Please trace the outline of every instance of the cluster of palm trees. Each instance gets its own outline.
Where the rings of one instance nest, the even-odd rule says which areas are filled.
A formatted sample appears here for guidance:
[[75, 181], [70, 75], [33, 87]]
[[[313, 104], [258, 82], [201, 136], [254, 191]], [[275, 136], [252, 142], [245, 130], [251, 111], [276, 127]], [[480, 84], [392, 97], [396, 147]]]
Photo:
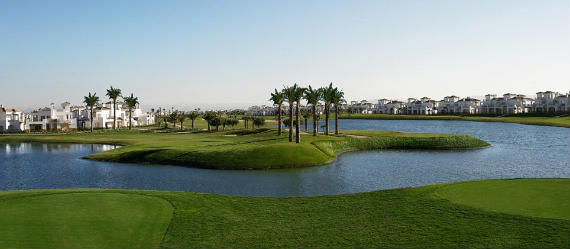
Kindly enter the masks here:
[[[129, 130], [132, 129], [132, 110], [139, 104], [138, 97], [135, 97], [131, 92], [131, 96], [122, 96], [121, 89], [110, 86], [110, 88], [106, 90], [106, 96], [112, 101], [113, 105], [113, 120], [114, 120], [112, 128], [115, 130], [117, 121], [116, 118], [117, 105], [116, 104], [118, 98], [122, 97], [128, 109], [129, 117]], [[93, 96], [90, 92], [87, 96], [84, 96], [84, 102], [86, 106], [90, 108], [90, 128], [92, 133], [94, 128], [93, 125], [93, 116], [94, 114], [93, 109], [99, 104], [100, 98], [94, 92]]]
[[[344, 101], [344, 92], [336, 87], [331, 83], [327, 86], [319, 88], [314, 88], [311, 86], [304, 88], [295, 83], [293, 86], [286, 86], [280, 92], [276, 89], [271, 95], [270, 100], [277, 106], [278, 130], [278, 135], [281, 136], [282, 132], [281, 126], [282, 120], [282, 106], [284, 102], [287, 102], [289, 106], [289, 116], [288, 120], [289, 134], [289, 142], [293, 142], [293, 125], [295, 125], [295, 142], [300, 144], [300, 117], [305, 116], [305, 126], [309, 115], [310, 116], [312, 113], [313, 125], [313, 135], [318, 137], [318, 123], [319, 115], [317, 112], [317, 106], [320, 100], [324, 102], [325, 126], [324, 134], [329, 136], [329, 122], [331, 110], [334, 108], [335, 116], [335, 134], [338, 136], [339, 132], [338, 115], [341, 109], [341, 106]], [[301, 110], [300, 103], [303, 99], [306, 100], [308, 105], [311, 105], [311, 113], [309, 114], [300, 115]]]

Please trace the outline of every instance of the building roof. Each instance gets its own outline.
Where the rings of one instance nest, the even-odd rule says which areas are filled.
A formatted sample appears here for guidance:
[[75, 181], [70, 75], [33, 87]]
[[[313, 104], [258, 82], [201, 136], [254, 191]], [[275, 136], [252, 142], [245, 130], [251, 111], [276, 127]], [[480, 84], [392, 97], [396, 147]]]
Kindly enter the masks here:
[[7, 107], [4, 107], [0, 108], [2, 111], [7, 112], [21, 112], [21, 110], [13, 108]]

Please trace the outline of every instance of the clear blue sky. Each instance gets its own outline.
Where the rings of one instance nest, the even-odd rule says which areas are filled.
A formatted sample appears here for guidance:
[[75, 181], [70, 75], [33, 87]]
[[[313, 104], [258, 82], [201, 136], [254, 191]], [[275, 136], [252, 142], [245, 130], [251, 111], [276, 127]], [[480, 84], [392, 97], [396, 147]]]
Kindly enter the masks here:
[[570, 17], [569, 0], [506, 1], [492, 0], [440, 0], [305, 1], [114, 1], [75, 1], [0, 0], [0, 103], [20, 108], [45, 106], [52, 102], [60, 103], [66, 99], [77, 105], [89, 90], [103, 96], [107, 86], [112, 85], [139, 96], [145, 105], [182, 106], [265, 103], [271, 89], [295, 82], [317, 86], [332, 82], [343, 88], [348, 99], [399, 98], [430, 96], [437, 99], [449, 94], [479, 96], [489, 93], [513, 92], [531, 94], [541, 90], [570, 91]]

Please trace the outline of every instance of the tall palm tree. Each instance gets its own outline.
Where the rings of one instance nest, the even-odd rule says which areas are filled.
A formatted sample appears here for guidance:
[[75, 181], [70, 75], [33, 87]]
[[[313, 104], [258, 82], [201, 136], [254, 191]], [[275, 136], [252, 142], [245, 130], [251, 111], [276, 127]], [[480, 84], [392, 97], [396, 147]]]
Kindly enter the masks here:
[[341, 110], [342, 101], [343, 103], [344, 101], [344, 92], [335, 87], [332, 94], [333, 98], [332, 99], [332, 103], [334, 104], [335, 110], [335, 135], [338, 135], [339, 133], [339, 124], [338, 117]]
[[322, 94], [322, 100], [324, 101], [325, 107], [325, 135], [329, 135], [329, 128], [330, 110], [331, 104], [333, 100], [334, 94], [334, 89], [331, 82], [328, 87], [321, 88]]
[[284, 101], [284, 96], [282, 92], [279, 92], [276, 88], [274, 93], [271, 93], [271, 97], [269, 100], [273, 101], [273, 104], [278, 106], [277, 114], [278, 118], [278, 136], [281, 136], [282, 134], [282, 120], [281, 111], [282, 105]]
[[295, 85], [283, 88], [282, 93], [283, 91], [283, 96], [289, 105], [289, 142], [293, 142], [293, 109], [295, 109], [294, 104], [295, 106], [295, 92], [297, 88], [297, 84], [295, 84]]
[[90, 106], [90, 127], [92, 133], [93, 131], [93, 109], [95, 105], [99, 102], [99, 97], [98, 97], [95, 92], [92, 96], [90, 92], [89, 92], [88, 96], [84, 96], [84, 102], [89, 108]]
[[300, 143], [300, 101], [303, 99], [304, 93], [306, 89], [301, 87], [297, 87], [295, 90], [294, 101], [295, 99], [296, 105], [295, 114], [296, 118], [295, 131], [295, 138], [296, 143]]
[[111, 85], [110, 89], [107, 89], [107, 94], [106, 94], [113, 102], [113, 119], [114, 117], [113, 129], [116, 129], [116, 102], [117, 98], [121, 96], [121, 90], [117, 88], [113, 88]]
[[289, 87], [285, 87], [282, 91], [283, 94], [286, 101], [288, 102], [289, 106], [289, 126], [288, 124], [289, 130], [289, 142], [293, 142], [293, 118], [294, 106], [296, 99], [296, 95], [298, 86], [299, 85], [295, 84], [293, 86]]
[[196, 111], [191, 111], [193, 112], [188, 113], [188, 117], [191, 121], [191, 129], [194, 129], [194, 124], [195, 120], [199, 117], [200, 114]]
[[318, 102], [321, 98], [323, 92], [319, 89], [315, 89], [310, 86], [306, 89], [304, 97], [307, 101], [307, 103], [311, 105], [311, 107], [313, 118], [313, 135], [316, 136], [318, 135], [318, 121], [316, 109]]
[[187, 116], [184, 112], [183, 110], [178, 116], [178, 119], [180, 123], [180, 129], [183, 130], [184, 128], [184, 123], [187, 117]]
[[129, 115], [129, 130], [133, 129], [132, 128], [132, 109], [137, 107], [136, 106], [138, 103], [139, 105], [138, 97], [134, 97], [134, 96], [131, 92], [131, 95], [126, 97], [123, 97], [124, 102], [127, 104]]

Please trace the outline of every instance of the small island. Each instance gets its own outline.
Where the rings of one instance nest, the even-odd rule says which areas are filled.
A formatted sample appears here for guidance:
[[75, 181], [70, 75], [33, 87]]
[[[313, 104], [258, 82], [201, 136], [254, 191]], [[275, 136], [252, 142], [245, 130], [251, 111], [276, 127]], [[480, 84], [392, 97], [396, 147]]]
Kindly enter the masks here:
[[177, 165], [213, 169], [267, 169], [303, 167], [321, 165], [334, 161], [339, 153], [353, 151], [397, 149], [424, 150], [451, 150], [480, 148], [490, 145], [486, 142], [468, 135], [409, 133], [386, 131], [343, 130], [339, 135], [324, 136], [324, 135], [315, 136], [303, 134], [300, 144], [288, 142], [286, 134], [278, 137], [276, 128], [259, 128], [250, 130], [239, 129], [220, 132], [197, 131], [188, 133], [174, 130], [141, 130], [103, 131], [92, 133], [80, 133], [37, 135], [17, 135], [0, 137], [0, 142], [34, 142], [57, 143], [89, 143], [122, 145], [116, 149], [84, 156], [88, 159], [117, 162]]

